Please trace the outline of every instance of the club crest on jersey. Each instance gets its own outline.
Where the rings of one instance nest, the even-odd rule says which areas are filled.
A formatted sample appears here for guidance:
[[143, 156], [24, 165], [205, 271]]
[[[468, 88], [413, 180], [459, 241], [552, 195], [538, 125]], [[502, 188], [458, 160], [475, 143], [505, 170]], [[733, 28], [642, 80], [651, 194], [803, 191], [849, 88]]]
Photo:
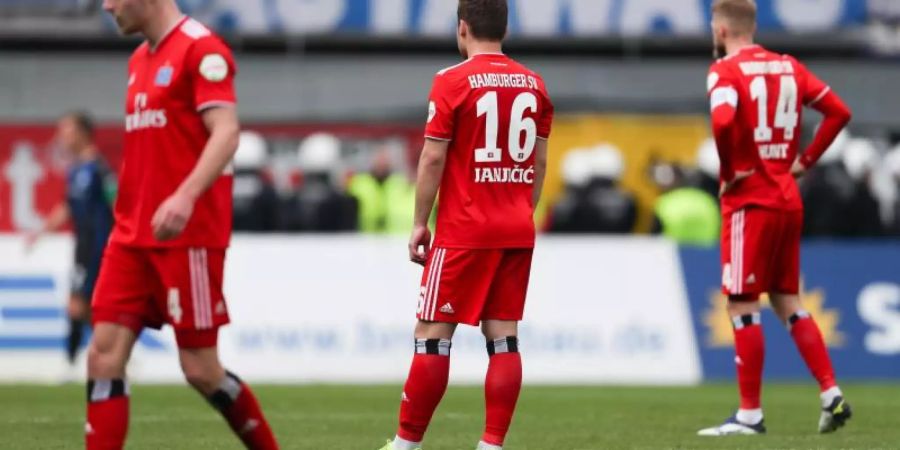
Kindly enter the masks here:
[[174, 68], [170, 65], [166, 65], [159, 68], [156, 74], [154, 85], [156, 86], [163, 87], [167, 87], [171, 84], [174, 72]]

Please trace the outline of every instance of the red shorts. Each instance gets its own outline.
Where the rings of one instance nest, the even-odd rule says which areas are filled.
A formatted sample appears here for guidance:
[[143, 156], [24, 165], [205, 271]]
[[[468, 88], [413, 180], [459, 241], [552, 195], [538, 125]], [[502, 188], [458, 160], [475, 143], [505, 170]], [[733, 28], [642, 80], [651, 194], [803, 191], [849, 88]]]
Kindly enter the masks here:
[[727, 295], [757, 295], [763, 293], [797, 294], [799, 290], [800, 267], [800, 246], [803, 216], [802, 211], [781, 211], [756, 207], [748, 207], [736, 211], [729, 216], [724, 217], [721, 249], [723, 292]]
[[481, 320], [501, 320], [518, 321], [522, 320], [530, 275], [533, 249], [453, 249], [433, 248], [423, 274], [417, 313], [417, 318], [426, 321], [478, 325]]
[[179, 346], [185, 348], [211, 347], [216, 345], [217, 329], [230, 321], [222, 290], [225, 249], [166, 248], [154, 249], [131, 247], [110, 243], [105, 250], [97, 284], [92, 301], [92, 321], [116, 323], [131, 328], [137, 335], [143, 327], [159, 328], [165, 323], [171, 324], [175, 330]]

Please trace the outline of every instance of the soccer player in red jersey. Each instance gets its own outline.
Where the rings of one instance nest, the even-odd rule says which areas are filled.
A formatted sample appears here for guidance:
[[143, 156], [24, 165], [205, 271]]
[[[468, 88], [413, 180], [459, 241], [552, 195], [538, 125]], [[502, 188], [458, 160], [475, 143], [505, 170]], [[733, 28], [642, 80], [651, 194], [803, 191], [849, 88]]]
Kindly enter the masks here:
[[[765, 432], [760, 399], [764, 354], [764, 342], [760, 319], [759, 294], [768, 293], [774, 312], [788, 328], [802, 357], [820, 386], [822, 407], [818, 430], [823, 433], [835, 431], [850, 418], [851, 412], [836, 381], [822, 335], [814, 319], [804, 310], [799, 297], [799, 267], [803, 206], [795, 178], [800, 176], [818, 160], [851, 118], [850, 110], [833, 91], [795, 58], [771, 52], [754, 43], [756, 24], [756, 5], [752, 0], [718, 0], [713, 3], [712, 27], [717, 55], [727, 55], [713, 64], [708, 75], [708, 93], [711, 104], [713, 132], [721, 161], [721, 204], [724, 217], [722, 243], [723, 288], [728, 298], [728, 311], [734, 326], [737, 372], [740, 395], [740, 410], [722, 425], [699, 431], [701, 435], [758, 434]], [[817, 110], [825, 117], [811, 144], [799, 153], [803, 106]]]
[[[522, 319], [535, 239], [534, 208], [540, 196], [544, 177], [553, 109], [542, 77], [502, 53], [502, 41], [507, 32], [508, 8], [506, 0], [458, 0], [458, 44], [465, 61], [436, 73], [430, 96], [426, 140], [419, 162], [414, 227], [408, 248], [411, 261], [425, 266], [420, 293], [413, 360], [402, 397], [399, 426], [395, 439], [382, 449], [409, 450], [419, 448], [431, 418], [447, 387], [451, 339], [458, 324], [481, 325], [490, 359], [485, 382], [486, 424], [478, 449], [501, 449], [507, 434], [521, 387], [522, 369], [517, 337], [518, 322]], [[436, 235], [433, 244], [428, 222], [439, 189]]]
[[124, 149], [119, 195], [114, 208], [115, 224], [105, 254], [92, 303], [93, 337], [88, 354], [88, 392], [86, 446], [89, 450], [120, 449], [124, 445], [129, 419], [129, 390], [125, 377], [126, 362], [143, 327], [158, 328], [166, 322], [174, 327], [181, 366], [187, 381], [217, 409], [249, 449], [275, 449], [278, 445], [251, 389], [236, 376], [222, 367], [217, 354], [218, 328], [230, 321], [222, 291], [224, 258], [231, 234], [232, 180], [226, 169], [237, 147], [239, 128], [234, 87], [235, 65], [228, 46], [203, 25], [182, 15], [174, 0], [104, 0], [104, 9], [113, 15], [123, 34], [141, 33], [146, 39], [129, 60]]

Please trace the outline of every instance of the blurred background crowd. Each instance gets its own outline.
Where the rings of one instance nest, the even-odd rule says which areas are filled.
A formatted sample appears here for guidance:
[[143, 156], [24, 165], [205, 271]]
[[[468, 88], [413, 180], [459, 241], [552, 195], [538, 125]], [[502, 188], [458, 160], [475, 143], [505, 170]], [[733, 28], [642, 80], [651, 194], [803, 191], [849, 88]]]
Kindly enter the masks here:
[[[406, 233], [410, 227], [414, 200], [415, 150], [401, 140], [385, 140], [380, 142], [344, 140], [330, 133], [316, 133], [302, 139], [294, 149], [281, 142], [271, 142], [255, 131], [244, 132], [235, 162], [235, 225], [238, 230], [258, 232], [323, 232]], [[809, 237], [866, 238], [900, 235], [900, 146], [844, 132], [818, 165], [799, 181], [806, 208], [804, 234]], [[549, 233], [579, 233], [627, 234], [638, 232], [639, 199], [634, 191], [622, 183], [628, 149], [601, 142], [594, 146], [565, 150], [557, 174], [563, 185], [562, 193], [539, 207], [539, 228]], [[714, 142], [707, 138], [695, 151], [692, 161], [678, 162], [656, 159], [645, 166], [644, 175], [657, 193], [649, 207], [653, 216], [650, 233], [662, 233], [684, 243], [711, 245], [717, 242], [719, 230], [719, 161]]]
[[[459, 61], [454, 42], [455, 2], [439, 0], [313, 0], [305, 1], [181, 0], [184, 11], [222, 32], [237, 53], [240, 114], [246, 128], [235, 163], [235, 227], [246, 232], [347, 232], [405, 234], [410, 227], [417, 156], [422, 144], [423, 108], [434, 72]], [[557, 109], [545, 199], [535, 216], [540, 229], [548, 233], [664, 234], [684, 243], [704, 245], [718, 241], [717, 154], [710, 141], [704, 83], [711, 52], [707, 18], [710, 0], [584, 2], [569, 0], [514, 0], [508, 52], [543, 74]], [[760, 34], [763, 45], [798, 56], [845, 99], [855, 112], [851, 128], [800, 183], [806, 206], [805, 235], [817, 238], [870, 238], [900, 236], [900, 90], [896, 89], [900, 48], [900, 2], [892, 0], [760, 0]], [[67, 163], [53, 126], [64, 110], [85, 109], [96, 119], [95, 143], [112, 168], [117, 168], [122, 137], [121, 123], [124, 63], [137, 41], [117, 37], [98, 0], [0, 0], [0, 233], [40, 229], [64, 191]], [[816, 126], [816, 113], [805, 115], [806, 142]]]

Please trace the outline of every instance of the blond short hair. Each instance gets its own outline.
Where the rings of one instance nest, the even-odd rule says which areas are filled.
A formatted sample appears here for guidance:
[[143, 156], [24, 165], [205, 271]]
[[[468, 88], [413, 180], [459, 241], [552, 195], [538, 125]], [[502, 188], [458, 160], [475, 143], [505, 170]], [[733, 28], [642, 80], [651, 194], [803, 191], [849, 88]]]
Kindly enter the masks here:
[[712, 6], [713, 17], [720, 17], [726, 20], [733, 27], [735, 32], [742, 33], [751, 34], [756, 30], [757, 12], [757, 6], [755, 0], [715, 0]]

